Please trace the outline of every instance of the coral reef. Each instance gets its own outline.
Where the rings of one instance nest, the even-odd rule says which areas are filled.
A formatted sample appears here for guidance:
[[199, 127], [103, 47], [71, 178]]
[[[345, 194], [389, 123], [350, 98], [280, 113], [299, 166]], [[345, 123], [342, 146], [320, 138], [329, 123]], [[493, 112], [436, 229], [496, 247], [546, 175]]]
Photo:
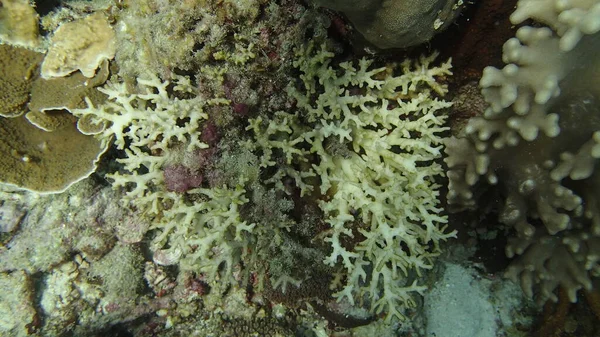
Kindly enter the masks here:
[[[600, 234], [596, 161], [600, 156], [600, 129], [597, 74], [600, 21], [598, 0], [426, 1], [362, 0], [223, 0], [55, 1], [0, 0], [0, 130], [0, 287], [0, 335], [23, 336], [385, 336], [470, 335], [486, 322], [485, 336], [572, 333], [593, 336], [592, 321], [597, 313]], [[519, 282], [525, 293], [543, 300], [560, 298], [555, 314], [545, 315], [536, 327], [530, 318], [536, 307], [511, 281], [495, 276], [500, 271]], [[456, 300], [477, 283], [490, 288], [473, 296], [485, 311]], [[359, 51], [343, 15], [377, 48]], [[486, 68], [477, 89], [484, 64], [499, 66], [501, 43], [514, 33], [511, 23], [523, 26], [504, 46], [504, 69]], [[451, 264], [455, 282], [445, 277], [441, 260]], [[590, 311], [581, 323], [566, 325], [583, 310]], [[476, 207], [478, 213], [450, 215], [446, 212]], [[447, 323], [449, 307], [462, 319]], [[491, 243], [487, 254], [478, 239], [485, 237]], [[505, 246], [510, 261], [497, 252]], [[469, 321], [461, 311], [480, 317]], [[514, 1], [519, 5], [509, 21]]]
[[464, 129], [465, 138], [451, 139], [447, 141], [449, 189], [448, 199], [450, 204], [459, 207], [475, 207], [475, 202], [485, 190], [484, 185], [492, 185], [500, 197], [499, 220], [514, 229], [516, 236], [509, 239], [506, 252], [509, 257], [516, 257], [507, 271], [508, 276], [521, 284], [527, 294], [537, 293], [538, 300], [558, 299], [554, 292], [559, 286], [566, 289], [572, 302], [576, 302], [578, 289], [591, 289], [593, 279], [600, 276], [599, 253], [600, 227], [597, 199], [597, 169], [599, 124], [597, 107], [598, 93], [597, 73], [600, 69], [596, 58], [592, 56], [599, 49], [600, 5], [597, 1], [586, 1], [560, 6], [554, 0], [542, 1], [520, 0], [510, 20], [516, 25], [530, 18], [549, 27], [521, 27], [514, 37], [505, 43], [503, 53], [504, 61], [509, 64], [502, 69], [486, 68], [480, 82], [483, 95], [489, 106], [482, 117], [472, 118]]
[[[234, 34], [232, 50], [227, 43], [211, 54], [217, 65], [202, 67], [195, 86], [189, 77], [170, 73], [167, 80], [154, 75], [138, 75], [136, 86], [115, 78], [100, 90], [108, 96], [109, 103], [73, 110], [73, 114], [103, 128], [96, 136], [106, 142], [113, 138], [117, 149], [124, 150], [125, 156], [116, 160], [122, 165], [119, 172], [107, 175], [113, 186], [125, 188], [124, 204], [156, 218], [153, 226], [157, 231], [152, 244], [154, 262], [163, 266], [177, 265], [183, 270], [202, 274], [209, 286], [221, 283], [247, 282], [252, 274], [258, 280], [257, 291], [273, 287], [284, 293], [332, 267], [336, 276], [330, 280], [339, 300], [351, 303], [368, 301], [372, 313], [386, 312], [388, 320], [402, 318], [404, 309], [415, 305], [409, 293], [425, 290], [412, 275], [431, 268], [432, 259], [439, 254], [439, 243], [455, 234], [444, 232], [445, 217], [439, 215], [436, 177], [442, 174], [439, 163], [444, 117], [438, 113], [451, 104], [433, 97], [448, 90], [437, 81], [450, 74], [448, 63], [432, 67], [434, 57], [422, 57], [415, 65], [409, 61], [384, 68], [371, 68], [372, 61], [364, 59], [355, 66], [350, 61], [339, 65], [340, 77], [330, 67], [333, 54], [323, 49], [298, 47], [292, 65], [301, 72], [302, 84], [287, 87], [290, 112], [263, 110], [246, 128], [256, 139], [243, 142], [249, 151], [248, 161], [275, 172], [267, 178], [244, 169], [217, 185], [218, 175], [207, 172], [225, 163], [226, 153], [214, 153], [228, 146], [219, 142], [218, 126], [209, 120], [208, 111], [223, 111], [221, 106], [231, 106], [230, 114], [246, 115], [250, 104], [261, 104], [236, 89], [245, 80], [231, 71], [257, 58], [251, 51], [253, 31], [249, 38]], [[291, 197], [296, 188], [301, 198], [325, 196], [314, 213], [322, 213], [326, 229], [308, 228], [310, 245], [301, 244], [288, 232], [315, 225], [296, 221], [288, 214], [296, 207]], [[295, 259], [305, 264], [323, 261], [323, 265], [310, 274], [291, 263]], [[236, 122], [231, 117], [219, 116], [219, 124]], [[234, 272], [243, 262], [244, 268], [237, 279]], [[312, 96], [318, 97], [316, 107], [308, 103]], [[225, 142], [240, 142], [243, 138], [229, 137]], [[344, 248], [355, 237], [352, 249]], [[278, 254], [267, 260], [263, 258], [273, 253]], [[120, 29], [116, 35], [128, 34]], [[289, 133], [290, 139], [280, 138]]]

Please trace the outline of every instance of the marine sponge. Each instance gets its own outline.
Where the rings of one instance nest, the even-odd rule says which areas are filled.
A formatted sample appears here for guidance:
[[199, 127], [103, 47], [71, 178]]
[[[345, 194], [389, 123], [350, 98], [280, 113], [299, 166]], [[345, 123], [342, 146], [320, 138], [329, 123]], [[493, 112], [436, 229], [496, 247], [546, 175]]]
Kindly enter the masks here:
[[507, 256], [515, 258], [506, 274], [520, 283], [525, 293], [532, 295], [537, 292], [539, 301], [556, 300], [555, 289], [560, 286], [567, 290], [571, 301], [575, 301], [578, 288], [592, 288], [592, 279], [600, 276], [600, 268], [596, 243], [600, 234], [600, 205], [597, 201], [599, 188], [597, 161], [600, 157], [600, 120], [597, 106], [600, 95], [598, 79], [600, 64], [594, 55], [600, 50], [600, 2], [592, 0], [572, 2], [549, 0], [520, 0], [510, 20], [516, 24], [528, 19], [536, 20], [550, 27], [523, 27], [504, 44], [503, 57], [508, 64], [502, 69], [486, 67], [480, 82], [482, 93], [489, 106], [483, 116], [471, 119], [465, 129], [465, 138], [448, 140], [447, 145], [450, 184], [448, 198], [449, 204], [471, 208], [486, 184], [500, 191], [501, 199], [499, 217], [501, 222], [515, 229], [516, 237], [510, 239], [506, 249]]

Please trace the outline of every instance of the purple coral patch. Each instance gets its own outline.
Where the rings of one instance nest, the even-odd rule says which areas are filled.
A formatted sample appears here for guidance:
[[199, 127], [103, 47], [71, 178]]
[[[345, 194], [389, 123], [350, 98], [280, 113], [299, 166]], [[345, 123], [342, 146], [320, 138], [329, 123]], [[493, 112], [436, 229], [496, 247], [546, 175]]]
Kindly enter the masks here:
[[205, 123], [201, 133], [200, 139], [205, 143], [212, 147], [216, 146], [220, 139], [220, 134], [216, 125], [213, 121], [210, 120]]
[[196, 173], [191, 172], [191, 170], [183, 165], [179, 164], [166, 167], [163, 172], [165, 182], [167, 190], [176, 192], [181, 193], [185, 192], [189, 190], [200, 186], [203, 180], [201, 175]]

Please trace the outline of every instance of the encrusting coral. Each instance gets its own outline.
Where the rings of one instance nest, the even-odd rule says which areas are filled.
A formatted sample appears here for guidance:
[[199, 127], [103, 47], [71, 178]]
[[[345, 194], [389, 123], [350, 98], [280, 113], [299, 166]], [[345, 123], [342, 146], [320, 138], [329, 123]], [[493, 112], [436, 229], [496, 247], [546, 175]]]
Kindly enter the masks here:
[[572, 302], [576, 301], [579, 288], [592, 289], [592, 280], [600, 276], [600, 206], [598, 202], [599, 180], [597, 161], [600, 157], [599, 82], [600, 63], [595, 55], [600, 49], [600, 2], [592, 0], [566, 3], [552, 0], [520, 0], [510, 20], [515, 24], [532, 19], [548, 27], [523, 26], [504, 46], [503, 57], [507, 65], [502, 69], [486, 67], [480, 82], [483, 95], [489, 106], [482, 117], [472, 118], [464, 129], [465, 138], [447, 140], [449, 189], [448, 200], [452, 206], [472, 207], [487, 183], [500, 192], [499, 220], [515, 230], [517, 237], [510, 238], [506, 250], [507, 255], [514, 259], [506, 274], [519, 283], [528, 295], [536, 293], [539, 301], [556, 300], [556, 287], [565, 287]]
[[51, 193], [63, 191], [74, 183], [85, 178], [95, 171], [97, 162], [107, 147], [92, 137], [84, 135], [77, 130], [72, 116], [66, 112], [60, 111], [53, 114], [57, 119], [71, 121], [60, 124], [52, 133], [42, 130], [30, 123], [24, 116], [13, 118], [0, 117], [0, 128], [2, 132], [3, 141], [0, 147], [0, 155], [3, 159], [0, 163], [0, 181], [5, 184], [33, 191]]
[[39, 76], [39, 65], [43, 55], [23, 48], [0, 44], [0, 55], [4, 63], [0, 65], [0, 84], [3, 96], [0, 117], [0, 127], [3, 131], [2, 136], [3, 141], [0, 150], [4, 158], [1, 162], [0, 182], [5, 185], [38, 192], [53, 193], [63, 191], [74, 183], [89, 176], [95, 169], [100, 156], [107, 149], [108, 145], [82, 133], [76, 127], [77, 119], [66, 111], [82, 104], [84, 95], [91, 96], [97, 103], [105, 98], [97, 96], [95, 86], [104, 83], [109, 74], [107, 63], [95, 78], [83, 80], [79, 73], [64, 78], [53, 80], [45, 80]]
[[[56, 118], [58, 114], [55, 112], [63, 110], [70, 111], [76, 108], [82, 108], [86, 106], [86, 98], [95, 104], [99, 104], [106, 99], [106, 96], [95, 88], [105, 83], [109, 76], [108, 61], [104, 61], [96, 73], [92, 78], [88, 78], [78, 71], [67, 76], [48, 79], [38, 78], [33, 82], [30, 95], [31, 99], [28, 105], [30, 111], [25, 114], [26, 118], [33, 124], [46, 131], [53, 131], [59, 125], [66, 123], [74, 123], [76, 117], [66, 118], [61, 118], [68, 115], [62, 114], [60, 118]], [[89, 130], [82, 126], [83, 122], [78, 123], [78, 129], [84, 134], [89, 134]]]
[[37, 77], [38, 68], [43, 56], [43, 54], [22, 48], [8, 45], [0, 45], [0, 116], [5, 117], [17, 117], [28, 111], [27, 104], [30, 98], [30, 92], [34, 81]]

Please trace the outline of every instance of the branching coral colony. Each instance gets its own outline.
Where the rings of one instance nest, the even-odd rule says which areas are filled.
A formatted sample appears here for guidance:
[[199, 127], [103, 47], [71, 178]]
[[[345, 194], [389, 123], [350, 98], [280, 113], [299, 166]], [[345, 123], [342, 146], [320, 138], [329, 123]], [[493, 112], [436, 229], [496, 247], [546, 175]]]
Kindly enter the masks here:
[[[210, 188], [195, 183], [186, 192], [169, 190], [165, 182], [164, 170], [171, 165], [184, 162], [183, 156], [206, 147], [199, 131], [207, 118], [203, 106], [228, 103], [224, 99], [203, 100], [195, 96], [188, 78], [176, 76], [172, 84], [155, 77], [138, 80], [142, 94], [130, 93], [124, 84], [112, 83], [103, 89], [111, 103], [76, 111], [75, 114], [105, 126], [99, 137], [108, 140], [114, 136], [117, 147], [126, 151], [122, 172], [109, 175], [115, 187], [128, 187], [127, 200], [134, 206], [156, 217], [155, 227], [159, 233], [153, 240], [154, 262], [165, 265], [179, 264], [181, 268], [203, 273], [209, 283], [234, 281], [233, 270], [242, 260], [246, 269], [258, 271], [262, 283], [268, 278], [271, 287], [285, 291], [304, 282], [308, 272], [278, 269], [273, 262], [260, 265], [256, 256], [267, 256], [274, 244], [291, 245], [285, 237], [293, 226], [318, 226], [283, 215], [276, 221], [246, 219], [240, 208], [252, 208], [260, 191], [274, 191], [284, 196], [277, 207], [284, 213], [292, 209], [291, 200], [317, 199], [325, 229], [314, 229], [308, 254], [334, 272], [330, 278], [336, 299], [364, 303], [375, 313], [386, 313], [387, 320], [402, 318], [404, 309], [416, 305], [411, 294], [426, 289], [418, 280], [422, 270], [431, 268], [433, 258], [439, 254], [439, 243], [456, 234], [444, 232], [446, 217], [440, 214], [436, 177], [444, 175], [439, 162], [445, 117], [442, 112], [451, 104], [433, 96], [445, 94], [447, 88], [437, 81], [451, 74], [449, 61], [437, 66], [432, 65], [435, 55], [380, 68], [371, 67], [372, 60], [334, 64], [327, 47], [310, 44], [297, 50], [294, 65], [301, 73], [299, 82], [290, 84], [287, 95], [296, 102], [292, 111], [265, 112], [250, 120], [247, 129], [253, 139], [243, 143], [242, 150], [253, 153], [263, 173], [259, 176], [240, 171], [236, 183]], [[303, 199], [290, 197], [297, 190]], [[283, 259], [276, 256], [271, 261]]]
[[[345, 62], [335, 66], [330, 63], [334, 53], [311, 44], [299, 51], [294, 65], [301, 71], [301, 83], [288, 87], [288, 93], [297, 100], [298, 112], [277, 112], [274, 119], [266, 123], [260, 117], [251, 121], [249, 128], [255, 132], [254, 149], [262, 151], [261, 167], [279, 166], [271, 180], [282, 190], [281, 178], [287, 176], [294, 179], [302, 194], [321, 193], [319, 205], [328, 226], [323, 240], [329, 244], [329, 253], [323, 262], [335, 268], [337, 274], [331, 287], [338, 290], [334, 295], [339, 300], [351, 301], [367, 299], [373, 312], [387, 312], [387, 320], [394, 316], [402, 318], [402, 310], [415, 304], [410, 294], [426, 289], [409, 275], [431, 268], [431, 259], [439, 253], [439, 242], [453, 236], [439, 227], [447, 220], [439, 214], [437, 185], [434, 178], [443, 174], [442, 167], [434, 161], [440, 157], [441, 139], [439, 133], [447, 129], [443, 125], [445, 118], [440, 112], [450, 103], [433, 98], [431, 90], [443, 95], [447, 89], [435, 79], [451, 74], [449, 61], [436, 68], [430, 65], [436, 55], [421, 58], [418, 62], [406, 61], [400, 65], [401, 74], [394, 74], [394, 67], [372, 68], [370, 60], [362, 59], [357, 63]], [[286, 161], [278, 161], [275, 153], [282, 155]], [[296, 170], [308, 162], [306, 169]], [[314, 177], [317, 184], [307, 183]]]
[[557, 302], [556, 289], [562, 287], [568, 294], [570, 301], [576, 302], [579, 289], [591, 290], [594, 282], [600, 275], [600, 211], [598, 203], [598, 159], [600, 155], [600, 124], [598, 118], [598, 59], [594, 55], [600, 48], [600, 3], [594, 0], [573, 2], [520, 0], [510, 20], [515, 25], [530, 19], [546, 27], [525, 26], [517, 30], [516, 37], [508, 40], [503, 47], [503, 58], [508, 64], [502, 69], [486, 67], [480, 82], [482, 93], [489, 105], [483, 116], [471, 119], [465, 129], [465, 137], [447, 139], [449, 189], [448, 200], [451, 205], [471, 208], [476, 206], [475, 199], [487, 188], [498, 191], [499, 220], [514, 229], [514, 237], [509, 238], [505, 253], [513, 260], [507, 271], [507, 276], [520, 283], [525, 293], [543, 302], [549, 299]]

